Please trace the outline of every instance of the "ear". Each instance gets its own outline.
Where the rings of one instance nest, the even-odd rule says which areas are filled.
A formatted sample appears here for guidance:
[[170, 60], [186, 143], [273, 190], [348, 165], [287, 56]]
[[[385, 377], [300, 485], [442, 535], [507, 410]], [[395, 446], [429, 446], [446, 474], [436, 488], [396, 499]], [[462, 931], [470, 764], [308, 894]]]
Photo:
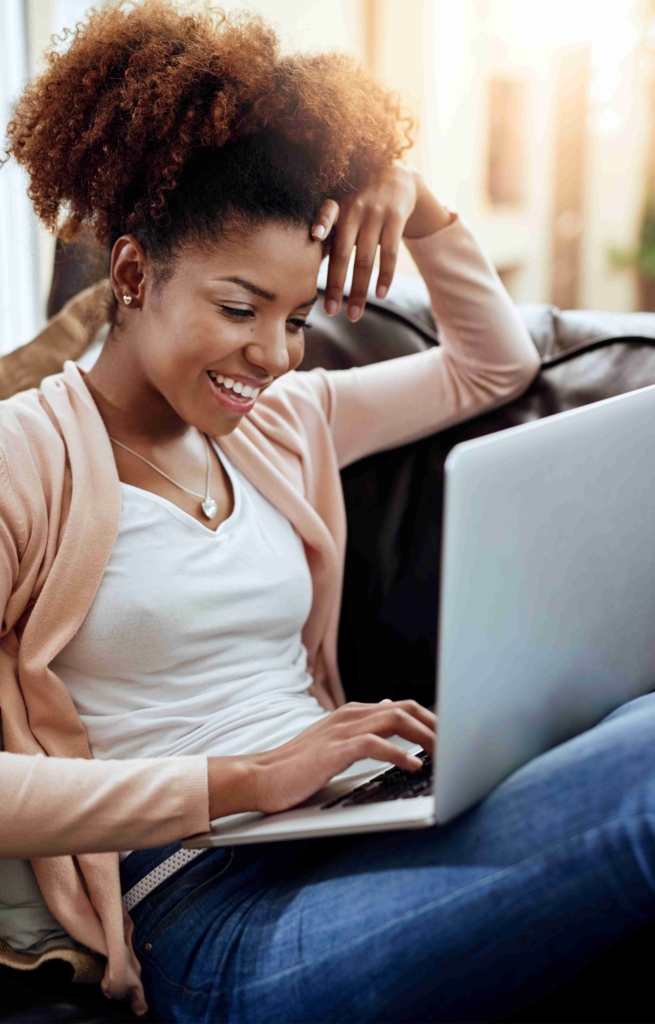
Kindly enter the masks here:
[[117, 240], [112, 249], [110, 269], [110, 282], [119, 306], [125, 309], [133, 309], [142, 307], [145, 294], [145, 289], [147, 258], [144, 250], [139, 241], [133, 235], [124, 235]]

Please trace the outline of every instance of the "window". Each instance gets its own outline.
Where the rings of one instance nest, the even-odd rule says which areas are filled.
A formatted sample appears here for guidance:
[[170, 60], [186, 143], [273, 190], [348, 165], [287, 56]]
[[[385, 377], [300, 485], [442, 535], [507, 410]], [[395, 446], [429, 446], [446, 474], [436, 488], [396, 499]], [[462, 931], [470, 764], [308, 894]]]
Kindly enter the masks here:
[[[23, 171], [11, 160], [0, 169], [0, 355], [28, 341], [37, 332], [40, 321], [38, 309], [35, 220], [26, 192], [26, 181]], [[11, 108], [27, 77], [26, 40], [23, 0], [0, 0], [0, 139], [4, 142], [6, 125], [11, 116]]]
[[489, 202], [495, 207], [522, 205], [526, 197], [526, 119], [527, 107], [526, 98], [527, 84], [518, 78], [493, 77], [487, 81], [488, 141], [486, 189]]
[[560, 63], [554, 134], [554, 183], [551, 228], [551, 263], [550, 302], [563, 309], [577, 308], [579, 303], [585, 206], [585, 162], [587, 145], [589, 92], [591, 60], [590, 47], [586, 46], [563, 52]]

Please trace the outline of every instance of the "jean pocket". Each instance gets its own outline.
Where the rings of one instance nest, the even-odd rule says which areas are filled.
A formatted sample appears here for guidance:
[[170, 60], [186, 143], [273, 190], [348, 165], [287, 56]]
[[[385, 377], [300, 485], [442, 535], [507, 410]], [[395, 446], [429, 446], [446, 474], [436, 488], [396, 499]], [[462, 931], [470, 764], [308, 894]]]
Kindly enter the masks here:
[[228, 870], [233, 860], [233, 848], [225, 847], [219, 850], [210, 852], [189, 865], [175, 876], [168, 885], [160, 887], [146, 898], [148, 905], [144, 908], [145, 912], [135, 924], [133, 942], [135, 950], [140, 954], [147, 955], [156, 941], [200, 896], [202, 892], [222, 878]]

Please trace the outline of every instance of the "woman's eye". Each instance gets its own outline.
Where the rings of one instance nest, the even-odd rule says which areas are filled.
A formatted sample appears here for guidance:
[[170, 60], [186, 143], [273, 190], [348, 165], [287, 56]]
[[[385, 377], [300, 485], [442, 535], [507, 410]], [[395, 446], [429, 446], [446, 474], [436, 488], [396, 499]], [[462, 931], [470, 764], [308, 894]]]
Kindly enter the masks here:
[[[253, 318], [255, 315], [253, 311], [249, 309], [245, 309], [228, 306], [220, 303], [218, 307], [223, 314], [234, 319], [240, 319]], [[286, 321], [294, 333], [304, 329], [310, 329], [313, 325], [308, 323], [303, 319], [296, 318]]]
[[219, 307], [223, 313], [229, 316], [232, 316], [236, 318], [245, 318], [254, 316], [253, 311], [248, 309], [242, 309], [231, 307], [221, 304]]

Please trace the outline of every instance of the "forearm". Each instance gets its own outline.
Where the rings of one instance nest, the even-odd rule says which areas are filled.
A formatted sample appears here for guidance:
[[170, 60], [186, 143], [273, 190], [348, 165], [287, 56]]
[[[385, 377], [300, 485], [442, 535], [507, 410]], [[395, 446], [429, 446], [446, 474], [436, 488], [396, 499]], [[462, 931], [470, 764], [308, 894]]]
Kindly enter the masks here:
[[159, 846], [205, 830], [209, 827], [209, 798], [207, 758], [187, 757], [130, 761], [107, 761], [49, 758], [0, 753], [0, 857], [34, 857]]
[[434, 715], [412, 701], [384, 701], [380, 704], [345, 704], [278, 748], [241, 757], [187, 757], [124, 761], [105, 761], [55, 758], [0, 753], [0, 857], [34, 858], [90, 852], [115, 851], [157, 846], [208, 830], [211, 819], [245, 811], [278, 812], [302, 802], [357, 760], [370, 757], [413, 770], [421, 763], [387, 739], [396, 734], [431, 751], [434, 741]]
[[470, 227], [455, 216], [449, 224], [433, 235], [404, 239], [427, 287], [432, 310], [439, 329], [440, 349], [451, 362], [459, 364], [475, 373], [478, 368], [487, 368], [491, 370], [517, 372], [519, 376], [534, 374], [539, 366], [538, 354], [527, 330], [490, 260]]
[[427, 237], [433, 234], [452, 223], [455, 218], [454, 214], [443, 205], [426, 186], [422, 178], [415, 171], [415, 177], [417, 184], [417, 201], [413, 212], [406, 222], [403, 233], [404, 240], [409, 241]]
[[431, 235], [405, 240], [429, 289], [432, 308], [440, 329], [440, 346], [422, 353], [346, 371], [334, 371], [325, 375], [329, 396], [329, 413], [341, 466], [373, 452], [403, 444], [435, 432], [507, 402], [525, 390], [540, 366], [535, 346], [491, 264], [468, 227], [459, 220], [444, 226], [444, 208], [434, 200], [433, 207], [427, 201], [412, 229], [422, 231], [441, 224]]

